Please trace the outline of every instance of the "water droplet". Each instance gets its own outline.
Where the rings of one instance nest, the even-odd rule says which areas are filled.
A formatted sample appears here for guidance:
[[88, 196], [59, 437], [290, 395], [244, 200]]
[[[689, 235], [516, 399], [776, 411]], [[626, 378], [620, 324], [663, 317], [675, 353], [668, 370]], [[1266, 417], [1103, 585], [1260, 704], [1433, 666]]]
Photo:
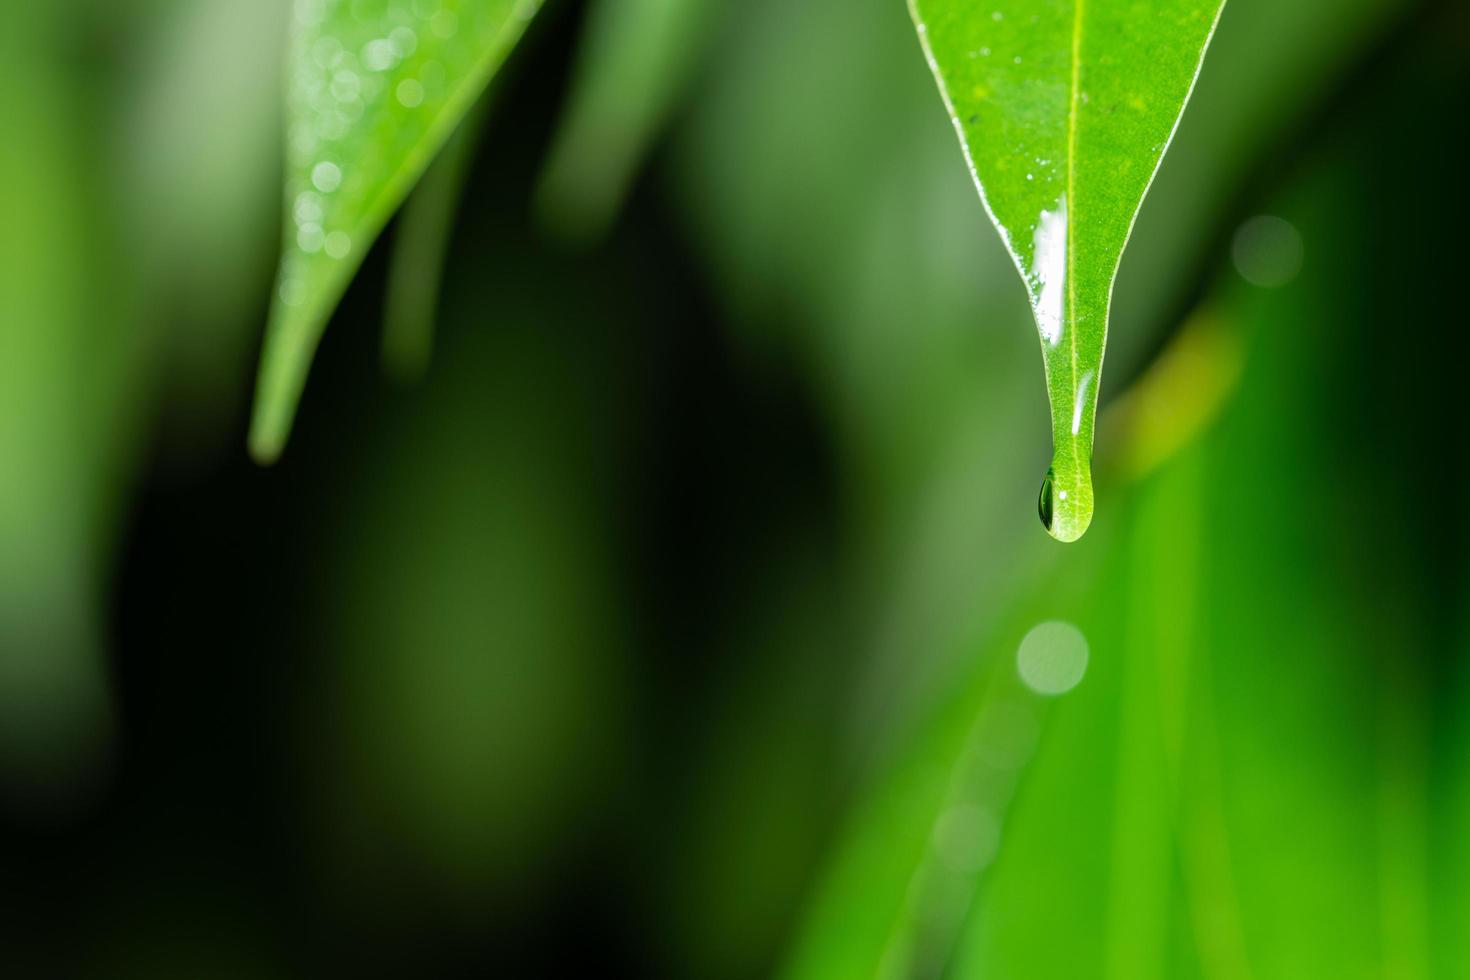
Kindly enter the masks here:
[[279, 289], [279, 296], [282, 303], [287, 306], [298, 306], [304, 298], [304, 292], [300, 283], [296, 279], [287, 278], [282, 280]]
[[1038, 498], [1038, 514], [1044, 527], [1053, 538], [1066, 543], [1074, 542], [1082, 536], [1090, 525], [1093, 509], [1093, 493], [1087, 464], [1076, 459], [1072, 452], [1076, 444], [1064, 444], [1061, 452], [1056, 455], [1044, 478]]
[[1060, 343], [1064, 328], [1064, 288], [1067, 265], [1067, 231], [1068, 217], [1067, 198], [1064, 192], [1053, 209], [1039, 213], [1033, 236], [1033, 253], [1030, 271], [1033, 310], [1042, 339], [1051, 347]]
[[326, 0], [303, 0], [296, 6], [297, 19], [300, 24], [307, 27], [317, 26], [326, 20]]
[[1041, 486], [1038, 503], [1038, 512], [1042, 523], [1048, 532], [1052, 531], [1054, 514], [1053, 497], [1053, 472], [1049, 467]]
[[336, 164], [329, 161], [323, 161], [313, 168], [311, 179], [314, 186], [323, 193], [332, 193], [340, 187], [342, 180], [342, 172]]
[[352, 102], [358, 99], [361, 89], [360, 82], [357, 75], [350, 71], [343, 70], [336, 73], [331, 84], [331, 92], [334, 98], [342, 102]]
[[1074, 406], [1071, 427], [1071, 433], [1074, 437], [1079, 435], [1087, 403], [1087, 395], [1094, 377], [1094, 372], [1088, 370], [1077, 384], [1074, 396]]
[[315, 223], [306, 223], [301, 225], [298, 231], [297, 240], [298, 247], [307, 254], [314, 254], [322, 249], [325, 242], [325, 237], [322, 227]]
[[304, 121], [298, 121], [290, 127], [289, 139], [292, 150], [300, 156], [308, 157], [316, 152], [317, 144], [317, 136], [312, 126]]
[[396, 91], [396, 97], [399, 103], [407, 108], [415, 108], [421, 105], [424, 99], [424, 89], [421, 83], [413, 78], [402, 80]]
[[340, 231], [335, 231], [327, 235], [324, 243], [326, 254], [333, 259], [341, 259], [346, 257], [351, 249], [351, 238], [347, 233]]
[[318, 195], [310, 191], [302, 191], [296, 198], [293, 205], [293, 216], [298, 224], [320, 223], [324, 215], [322, 200]]
[[1051, 696], [1063, 694], [1075, 688], [1084, 677], [1089, 659], [1088, 645], [1085, 637], [1073, 624], [1060, 621], [1046, 621], [1032, 628], [1023, 639], [1017, 651], [1017, 670], [1022, 681], [1036, 693]]
[[417, 47], [417, 35], [413, 30], [405, 27], [397, 27], [390, 33], [389, 38], [396, 52], [400, 58], [408, 57], [414, 53]]
[[1273, 215], [1259, 215], [1243, 223], [1236, 232], [1232, 244], [1232, 259], [1239, 274], [1249, 283], [1266, 288], [1274, 288], [1286, 285], [1296, 278], [1301, 268], [1304, 252], [1302, 237], [1291, 223]]
[[399, 54], [392, 42], [385, 39], [374, 39], [363, 46], [361, 57], [363, 66], [369, 71], [380, 72], [389, 70], [395, 66], [399, 59]]
[[323, 37], [316, 41], [312, 48], [312, 59], [321, 69], [331, 69], [336, 67], [344, 52], [341, 43], [334, 37]]
[[932, 845], [941, 862], [954, 873], [967, 875], [979, 872], [993, 860], [998, 850], [1000, 838], [1000, 823], [987, 808], [974, 804], [964, 803], [949, 808], [941, 814], [934, 827]]
[[1085, 463], [1080, 463], [1065, 451], [1056, 455], [1041, 482], [1041, 492], [1036, 499], [1036, 513], [1041, 519], [1041, 525], [1059, 542], [1073, 542], [1085, 533], [1092, 521], [1092, 478]]

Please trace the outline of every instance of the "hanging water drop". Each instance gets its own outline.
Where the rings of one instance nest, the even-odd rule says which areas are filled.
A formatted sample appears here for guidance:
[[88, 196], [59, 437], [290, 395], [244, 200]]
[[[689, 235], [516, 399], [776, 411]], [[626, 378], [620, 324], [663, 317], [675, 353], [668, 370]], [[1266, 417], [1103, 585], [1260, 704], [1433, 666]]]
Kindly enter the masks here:
[[1053, 472], [1049, 467], [1041, 486], [1038, 503], [1038, 512], [1043, 526], [1050, 532], [1052, 527], [1053, 519]]
[[1093, 509], [1093, 492], [1088, 462], [1077, 458], [1070, 446], [1056, 453], [1043, 481], [1038, 500], [1038, 511], [1042, 524], [1053, 538], [1063, 542], [1073, 542], [1080, 538], [1090, 525]]

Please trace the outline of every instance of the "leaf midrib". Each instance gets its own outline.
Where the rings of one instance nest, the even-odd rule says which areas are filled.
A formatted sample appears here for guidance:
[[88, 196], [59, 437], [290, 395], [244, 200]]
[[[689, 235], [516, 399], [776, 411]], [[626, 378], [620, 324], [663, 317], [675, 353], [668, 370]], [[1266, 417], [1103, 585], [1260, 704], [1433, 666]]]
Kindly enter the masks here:
[[[1074, 216], [1076, 208], [1075, 181], [1077, 146], [1077, 119], [1079, 111], [1080, 88], [1081, 39], [1085, 0], [1074, 0], [1074, 12], [1071, 45], [1071, 71], [1069, 99], [1066, 192], [1067, 203], [1065, 276], [1067, 287], [1067, 307], [1064, 317], [1064, 325], [1068, 339], [1071, 371], [1069, 381], [1072, 398], [1077, 397], [1078, 321], [1076, 306], [1075, 250], [1074, 244], [1076, 223]], [[1078, 432], [1068, 432], [1073, 457], [1077, 457], [1077, 443], [1080, 437], [1080, 426]]]

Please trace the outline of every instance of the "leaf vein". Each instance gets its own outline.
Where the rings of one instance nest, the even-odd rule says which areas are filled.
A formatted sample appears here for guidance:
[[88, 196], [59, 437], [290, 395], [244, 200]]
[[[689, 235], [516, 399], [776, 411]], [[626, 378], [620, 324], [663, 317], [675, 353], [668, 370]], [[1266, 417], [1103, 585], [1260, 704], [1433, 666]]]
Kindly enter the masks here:
[[[1067, 206], [1065, 277], [1067, 290], [1064, 323], [1068, 335], [1070, 359], [1070, 386], [1075, 390], [1078, 367], [1078, 351], [1075, 258], [1076, 201], [1075, 184], [1078, 116], [1080, 104], [1081, 37], [1086, 0], [1074, 0], [1071, 52], [1070, 100], [1068, 116], [1068, 134], [1066, 196]], [[1075, 455], [1077, 436], [1072, 436], [1072, 450]]]

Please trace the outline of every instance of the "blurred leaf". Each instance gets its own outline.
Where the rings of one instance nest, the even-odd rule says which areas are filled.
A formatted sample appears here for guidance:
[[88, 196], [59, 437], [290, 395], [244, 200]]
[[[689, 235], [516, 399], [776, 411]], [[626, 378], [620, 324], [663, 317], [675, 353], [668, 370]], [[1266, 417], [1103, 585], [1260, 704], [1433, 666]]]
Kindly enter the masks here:
[[158, 6], [132, 57], [139, 66], [117, 93], [125, 134], [112, 180], [143, 301], [155, 308], [147, 313], [168, 329], [163, 357], [169, 464], [201, 468], [221, 450], [236, 453], [241, 411], [248, 411], [248, 377], [241, 370], [257, 355], [262, 304], [276, 263], [281, 144], [280, 50], [289, 4], [286, 0], [190, 0]]
[[1202, 308], [1191, 315], [1148, 370], [1103, 413], [1099, 423], [1109, 445], [1098, 465], [1100, 470], [1107, 464], [1116, 465], [1124, 479], [1137, 481], [1191, 442], [1218, 416], [1238, 380], [1241, 363], [1240, 339], [1221, 322], [1217, 311]]
[[987, 15], [961, 0], [910, 0], [915, 22], [985, 202], [1026, 284], [1042, 342], [1052, 416], [1053, 459], [1043, 491], [1043, 518], [1054, 537], [1069, 542], [1081, 536], [1091, 521], [1093, 502], [1090, 468], [1094, 424], [1112, 284], [1134, 220], [1189, 95], [1224, 0], [1174, 0], [1147, 8], [1104, 0], [1058, 5], [1040, 13], [1032, 0], [1003, 0]]
[[788, 980], [836, 980], [848, 977], [938, 976], [971, 901], [975, 878], [993, 858], [1004, 835], [1005, 816], [1018, 779], [1034, 751], [1046, 710], [1020, 686], [1008, 663], [985, 656], [956, 683], [954, 696], [916, 734], [911, 745], [856, 811], [814, 900], [792, 955], [781, 975]]
[[0, 805], [23, 813], [55, 815], [88, 802], [106, 763], [112, 721], [103, 637], [108, 613], [103, 595], [113, 542], [112, 529], [147, 407], [146, 382], [159, 336], [158, 323], [137, 317], [133, 253], [122, 246], [109, 185], [116, 153], [94, 109], [116, 94], [118, 76], [108, 65], [85, 77], [72, 70], [71, 32], [94, 23], [78, 2], [69, 1], [7, 9], [6, 30], [0, 33], [0, 115], [20, 152], [0, 154], [0, 205], [8, 217], [0, 234]]
[[285, 239], [277, 293], [260, 370], [251, 436], [251, 452], [262, 461], [274, 460], [283, 448], [316, 346], [331, 314], [374, 239], [497, 70], [540, 5], [540, 0], [296, 0], [291, 25], [290, 77], [287, 89], [287, 162]]
[[445, 255], [454, 227], [456, 209], [485, 118], [483, 107], [469, 114], [439, 155], [405, 205], [398, 227], [386, 288], [384, 332], [382, 358], [384, 371], [401, 383], [411, 383], [423, 377], [431, 357]]
[[647, 147], [677, 99], [701, 49], [717, 0], [595, 0], [590, 12], [570, 99], [539, 193], [538, 207], [546, 224], [566, 239], [589, 240], [602, 235], [611, 223]]

